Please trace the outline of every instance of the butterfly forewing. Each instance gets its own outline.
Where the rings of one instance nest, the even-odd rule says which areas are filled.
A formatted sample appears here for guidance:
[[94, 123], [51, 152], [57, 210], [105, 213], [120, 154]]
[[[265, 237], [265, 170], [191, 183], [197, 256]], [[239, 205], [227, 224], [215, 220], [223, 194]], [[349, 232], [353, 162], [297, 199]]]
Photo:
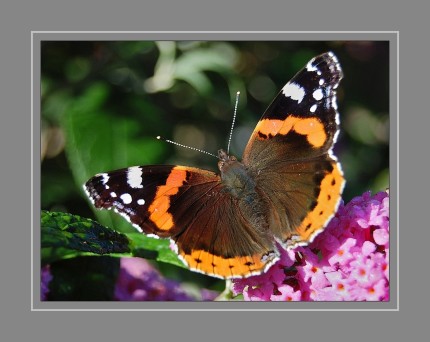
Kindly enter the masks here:
[[338, 133], [338, 116], [336, 98], [336, 91], [343, 74], [337, 59], [332, 53], [327, 53], [314, 58], [291, 80], [283, 88], [265, 112], [256, 127], [244, 152], [243, 161], [254, 173], [259, 189], [264, 192], [271, 208], [270, 213], [271, 230], [278, 239], [289, 246], [309, 243], [324, 227], [337, 209], [344, 184], [344, 180], [340, 165], [332, 153], [332, 148]]

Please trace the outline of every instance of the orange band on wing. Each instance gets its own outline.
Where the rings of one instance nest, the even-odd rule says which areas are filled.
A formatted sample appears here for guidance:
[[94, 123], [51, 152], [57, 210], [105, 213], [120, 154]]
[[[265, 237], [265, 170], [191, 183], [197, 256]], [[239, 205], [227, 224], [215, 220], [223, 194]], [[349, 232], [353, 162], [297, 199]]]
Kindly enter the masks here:
[[315, 147], [319, 147], [323, 146], [326, 141], [327, 137], [323, 124], [316, 118], [307, 118], [305, 119], [301, 119], [297, 121], [294, 125], [294, 129], [297, 133], [302, 135], [306, 135], [308, 141], [311, 145]]
[[312, 211], [308, 213], [297, 230], [301, 241], [309, 241], [318, 231], [322, 230], [330, 218], [334, 215], [340, 200], [340, 195], [342, 191], [344, 183], [344, 179], [342, 174], [338, 165], [334, 163], [334, 167], [331, 173], [327, 174], [322, 180], [320, 187], [320, 192], [317, 200], [317, 204]]
[[270, 135], [274, 136], [278, 134], [287, 135], [291, 130], [301, 135], [305, 135], [308, 141], [312, 146], [317, 148], [323, 146], [327, 139], [327, 135], [325, 131], [324, 126], [318, 118], [304, 118], [289, 116], [284, 120], [268, 119], [264, 119], [259, 122], [256, 128], [256, 131], [264, 135]]
[[171, 171], [166, 181], [166, 184], [158, 187], [154, 200], [148, 209], [151, 214], [149, 218], [159, 229], [164, 230], [170, 230], [174, 226], [174, 222], [173, 217], [168, 211], [170, 204], [170, 197], [178, 193], [179, 189], [184, 183], [186, 179], [186, 170], [181, 167], [174, 167]]
[[273, 258], [266, 261], [265, 262], [261, 261], [261, 255], [246, 256], [242, 256], [231, 258], [224, 258], [210, 253], [203, 250], [194, 250], [189, 254], [181, 253], [181, 256], [191, 269], [193, 269], [203, 273], [213, 275], [224, 278], [240, 277], [244, 277], [262, 272], [268, 262], [272, 262]]
[[255, 130], [260, 133], [264, 135], [270, 135], [275, 136], [276, 134], [280, 134], [284, 135], [288, 133], [292, 128], [297, 121], [299, 119], [292, 116], [289, 116], [286, 120], [268, 119], [264, 119], [258, 122]]

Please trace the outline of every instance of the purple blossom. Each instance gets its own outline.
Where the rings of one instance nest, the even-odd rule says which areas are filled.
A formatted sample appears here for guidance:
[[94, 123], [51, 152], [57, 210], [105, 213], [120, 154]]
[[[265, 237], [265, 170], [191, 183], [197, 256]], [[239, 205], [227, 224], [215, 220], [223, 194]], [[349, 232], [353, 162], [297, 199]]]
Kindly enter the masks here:
[[388, 192], [380, 192], [372, 197], [369, 191], [360, 196], [355, 198], [346, 205], [341, 204], [335, 216], [326, 228], [310, 245], [287, 251], [278, 246], [281, 252], [280, 260], [264, 274], [243, 279], [237, 279], [233, 281], [233, 291], [234, 295], [242, 293], [245, 300], [256, 301], [280, 301], [389, 301], [389, 197]]
[[49, 292], [49, 284], [53, 277], [50, 271], [50, 266], [48, 265], [41, 268], [41, 301], [45, 301], [47, 300], [47, 296]]
[[218, 293], [207, 290], [201, 291], [198, 298], [185, 291], [177, 282], [163, 278], [159, 272], [153, 268], [149, 262], [141, 258], [121, 258], [120, 269], [115, 289], [114, 300], [123, 301], [180, 301], [207, 300], [213, 300]]

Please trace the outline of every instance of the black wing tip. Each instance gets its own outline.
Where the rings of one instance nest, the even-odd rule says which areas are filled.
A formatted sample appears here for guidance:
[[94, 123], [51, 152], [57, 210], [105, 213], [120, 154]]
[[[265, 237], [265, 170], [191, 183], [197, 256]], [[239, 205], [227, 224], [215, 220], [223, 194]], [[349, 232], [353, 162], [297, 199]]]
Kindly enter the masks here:
[[88, 180], [82, 185], [84, 191], [86, 195], [90, 200], [93, 205], [97, 208], [102, 208], [104, 203], [101, 199], [101, 194], [100, 187], [101, 185], [105, 191], [106, 189], [106, 184], [109, 176], [105, 173], [95, 175]]
[[335, 79], [334, 78], [334, 83], [338, 84], [343, 77], [344, 76], [343, 71], [338, 58], [334, 52], [332, 51], [327, 51], [315, 57], [309, 61], [306, 67], [309, 71], [309, 68], [321, 66], [322, 63], [325, 63], [328, 67], [328, 68]]

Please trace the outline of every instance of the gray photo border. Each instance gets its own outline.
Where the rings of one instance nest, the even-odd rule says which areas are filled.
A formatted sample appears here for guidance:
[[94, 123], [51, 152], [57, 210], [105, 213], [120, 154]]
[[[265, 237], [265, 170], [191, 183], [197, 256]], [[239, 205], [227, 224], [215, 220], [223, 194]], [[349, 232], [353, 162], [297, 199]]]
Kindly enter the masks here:
[[[399, 306], [399, 224], [399, 201], [398, 197], [399, 179], [398, 175], [399, 165], [399, 31], [345, 31], [232, 31], [128, 31], [117, 32], [109, 31], [31, 31], [32, 63], [31, 68], [32, 82], [31, 101], [32, 105], [31, 126], [32, 153], [31, 158], [32, 181], [31, 188], [32, 209], [31, 246], [31, 311], [399, 311]], [[40, 302], [40, 269], [39, 265], [40, 251], [40, 134], [40, 42], [46, 40], [100, 40], [239, 40], [286, 40], [295, 41], [318, 40], [382, 40], [390, 42], [390, 245], [390, 301], [382, 303], [376, 302], [348, 302], [344, 303], [326, 302], [293, 302], [289, 303], [259, 302], [174, 302]]]

